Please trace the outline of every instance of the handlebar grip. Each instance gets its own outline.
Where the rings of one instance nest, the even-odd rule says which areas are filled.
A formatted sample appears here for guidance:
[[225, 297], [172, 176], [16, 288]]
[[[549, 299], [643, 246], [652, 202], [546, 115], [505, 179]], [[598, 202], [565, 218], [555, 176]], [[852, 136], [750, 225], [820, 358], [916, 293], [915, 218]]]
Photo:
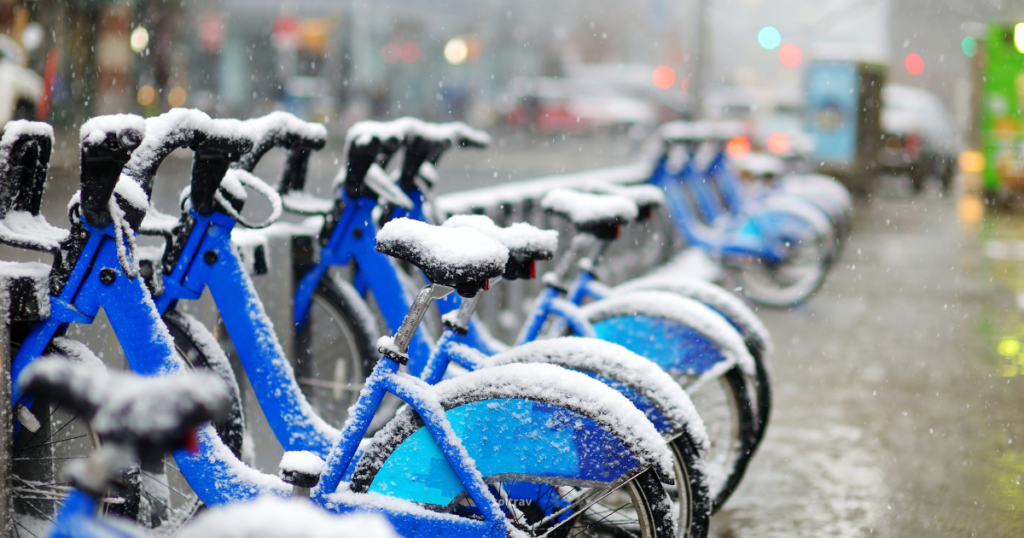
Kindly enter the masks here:
[[345, 191], [351, 198], [362, 195], [365, 176], [371, 166], [375, 163], [385, 168], [395, 154], [403, 145], [412, 122], [417, 121], [410, 118], [402, 118], [387, 122], [365, 121], [356, 123], [349, 130], [345, 139], [348, 149], [345, 177]]
[[4, 126], [3, 135], [0, 139], [0, 219], [12, 210], [26, 211], [38, 216], [54, 138], [52, 127], [45, 123], [19, 120], [9, 122]]
[[419, 189], [414, 180], [419, 172], [421, 167], [425, 162], [436, 163], [444, 152], [452, 146], [452, 141], [448, 139], [431, 139], [418, 136], [414, 136], [407, 139], [406, 148], [399, 184], [404, 191], [411, 191]]
[[253, 146], [253, 141], [249, 136], [245, 124], [241, 121], [229, 119], [210, 119], [209, 127], [201, 133], [197, 132], [196, 140], [192, 146], [194, 150], [193, 164], [191, 180], [191, 196], [192, 206], [200, 215], [207, 216], [213, 213], [216, 208], [215, 195], [230, 165], [240, 160]]
[[283, 193], [293, 190], [302, 190], [305, 183], [309, 157], [312, 151], [321, 149], [326, 145], [327, 131], [322, 124], [304, 121], [287, 112], [275, 111], [265, 116], [244, 122], [254, 135], [254, 147], [240, 159], [236, 166], [251, 173], [262, 157], [273, 148], [278, 147], [286, 149], [289, 153], [278, 190]]
[[80, 153], [81, 159], [81, 212], [83, 220], [95, 227], [104, 227], [112, 223], [108, 204], [122, 170], [130, 160], [133, 153], [141, 144], [146, 130], [146, 123], [141, 117], [132, 115], [110, 115], [96, 117], [86, 122], [81, 129]]

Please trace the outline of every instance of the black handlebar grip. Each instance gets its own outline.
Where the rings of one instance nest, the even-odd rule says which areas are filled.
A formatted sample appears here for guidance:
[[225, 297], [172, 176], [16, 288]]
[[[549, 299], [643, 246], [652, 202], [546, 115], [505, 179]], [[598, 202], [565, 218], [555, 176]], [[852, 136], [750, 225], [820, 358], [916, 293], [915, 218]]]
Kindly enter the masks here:
[[[53, 139], [52, 130], [48, 124], [37, 122], [9, 122], [4, 130], [4, 140], [0, 142], [0, 218], [4, 218], [11, 209], [25, 211], [38, 216], [52, 149]], [[12, 129], [8, 137], [8, 129]]]
[[[202, 138], [193, 145], [194, 152], [191, 182], [191, 198], [192, 206], [200, 215], [208, 216], [216, 210], [215, 195], [225, 175], [232, 163], [239, 161], [243, 155], [252, 149], [253, 141], [240, 129], [223, 129], [211, 129], [212, 132], [206, 132]], [[216, 128], [218, 122], [222, 125], [241, 124], [235, 120], [211, 120]]]
[[345, 189], [348, 196], [355, 198], [362, 195], [363, 181], [370, 167], [375, 163], [383, 145], [380, 139], [372, 138], [369, 142], [363, 143], [353, 140], [349, 146], [348, 155], [346, 164]]
[[112, 125], [112, 129], [107, 131], [95, 130], [80, 142], [81, 168], [81, 217], [91, 226], [102, 228], [112, 223], [108, 203], [123, 169], [130, 159], [133, 151], [138, 147], [143, 139], [143, 133], [137, 128]]
[[430, 139], [418, 136], [412, 136], [407, 141], [403, 164], [399, 182], [400, 187], [407, 192], [420, 189], [414, 181], [421, 167], [426, 162], [436, 164], [444, 152], [452, 146], [451, 139]]
[[281, 147], [289, 152], [279, 187], [279, 191], [283, 194], [291, 190], [303, 190], [308, 169], [308, 161], [312, 151], [322, 149], [326, 144], [326, 129], [320, 124], [304, 121], [287, 112], [277, 111], [259, 118], [244, 122], [254, 133], [258, 133], [252, 149], [243, 156], [235, 166], [251, 173], [265, 154], [275, 147]]

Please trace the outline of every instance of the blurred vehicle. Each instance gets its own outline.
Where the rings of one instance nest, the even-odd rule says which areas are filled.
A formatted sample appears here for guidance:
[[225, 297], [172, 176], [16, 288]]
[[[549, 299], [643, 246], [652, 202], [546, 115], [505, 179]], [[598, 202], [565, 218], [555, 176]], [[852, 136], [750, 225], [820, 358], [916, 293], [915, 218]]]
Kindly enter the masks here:
[[43, 81], [41, 76], [27, 67], [29, 57], [20, 45], [8, 36], [0, 34], [0, 126], [13, 119], [36, 119], [37, 110], [42, 92]]
[[753, 142], [755, 146], [763, 148], [776, 155], [785, 159], [791, 159], [804, 158], [813, 152], [814, 145], [813, 140], [803, 127], [802, 111], [799, 106], [779, 103], [766, 112], [757, 116]]
[[541, 132], [557, 132], [586, 133], [603, 128], [642, 126], [650, 126], [656, 123], [657, 115], [653, 106], [640, 100], [626, 96], [601, 82], [563, 78], [517, 78], [512, 80], [506, 90], [498, 99], [498, 107], [509, 125], [527, 126]]
[[566, 62], [564, 69], [567, 76], [573, 79], [601, 83], [628, 97], [634, 98], [653, 106], [656, 110], [657, 124], [678, 120], [690, 113], [692, 100], [685, 89], [686, 80], [676, 81], [672, 88], [660, 89], [652, 84], [651, 75], [655, 68], [653, 65], [624, 63], [588, 63]]
[[929, 176], [935, 176], [940, 180], [943, 192], [949, 191], [955, 172], [955, 166], [960, 146], [959, 135], [941, 102], [936, 96], [920, 88], [889, 83], [883, 90], [883, 106], [882, 117], [883, 145], [879, 158], [883, 171], [894, 174], [907, 174], [910, 178], [913, 191], [921, 193]]

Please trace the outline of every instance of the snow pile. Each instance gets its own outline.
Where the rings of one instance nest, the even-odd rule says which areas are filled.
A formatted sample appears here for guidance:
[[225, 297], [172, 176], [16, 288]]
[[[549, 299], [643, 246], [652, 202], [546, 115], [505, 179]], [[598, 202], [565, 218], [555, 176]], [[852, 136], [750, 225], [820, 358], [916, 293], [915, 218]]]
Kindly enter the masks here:
[[557, 188], [545, 195], [540, 203], [541, 207], [547, 210], [566, 217], [575, 224], [582, 225], [614, 220], [621, 222], [630, 222], [638, 217], [638, 206], [630, 199], [620, 196], [588, 193], [562, 188]]
[[29, 279], [32, 284], [31, 288], [34, 295], [35, 302], [40, 308], [39, 317], [43, 319], [50, 316], [49, 288], [48, 282], [51, 266], [36, 262], [12, 262], [0, 260], [0, 323], [10, 323], [11, 308], [13, 304], [11, 295], [14, 282], [20, 279]]
[[667, 262], [651, 271], [648, 276], [654, 276], [670, 278], [680, 277], [697, 279], [714, 282], [721, 281], [724, 277], [721, 265], [709, 257], [705, 251], [698, 247], [690, 247], [677, 254]]
[[575, 370], [585, 371], [606, 376], [624, 384], [649, 400], [672, 423], [676, 432], [684, 428], [702, 450], [708, 446], [709, 440], [703, 423], [688, 395], [672, 377], [655, 363], [634, 353], [620, 345], [596, 339], [565, 337], [527, 343], [494, 356], [487, 363], [493, 366], [507, 364], [544, 362]]
[[610, 182], [620, 184], [628, 184], [642, 182], [650, 176], [651, 164], [644, 162], [624, 166], [573, 173], [548, 176], [526, 181], [510, 182], [495, 186], [469, 190], [444, 195], [438, 198], [438, 206], [440, 210], [449, 215], [474, 212], [474, 208], [490, 208], [505, 204], [517, 204], [529, 200], [539, 199], [554, 188], [580, 188], [595, 182]]
[[287, 472], [292, 473], [297, 472], [312, 475], [319, 475], [323, 472], [325, 465], [324, 460], [314, 453], [307, 451], [286, 451], [279, 463], [279, 469], [283, 472]]
[[0, 241], [16, 246], [30, 246], [53, 252], [58, 249], [61, 242], [67, 238], [69, 231], [64, 229], [55, 227], [49, 224], [42, 215], [32, 215], [29, 211], [11, 210], [0, 220]]
[[755, 177], [762, 178], [772, 178], [782, 174], [785, 168], [783, 161], [779, 158], [775, 156], [763, 153], [751, 152], [742, 158], [733, 160], [738, 169]]
[[445, 222], [442, 227], [451, 228], [471, 228], [502, 243], [513, 255], [522, 256], [539, 256], [549, 259], [554, 253], [557, 248], [558, 232], [553, 230], [543, 230], [524, 222], [516, 223], [504, 228], [497, 226], [487, 215], [454, 215]]
[[[94, 117], [83, 123], [80, 129], [80, 139], [82, 143], [100, 144], [105, 140], [108, 134], [114, 134], [117, 138], [141, 136], [146, 135], [146, 120], [140, 116], [132, 114], [113, 114], [111, 115], [103, 115]], [[126, 146], [133, 146], [135, 143], [127, 143]]]
[[177, 534], [178, 538], [384, 538], [400, 538], [388, 521], [381, 515], [365, 513], [355, 513], [343, 515], [332, 514], [308, 502], [297, 502], [271, 497], [261, 497], [253, 501], [237, 503], [205, 510]]
[[335, 203], [333, 199], [319, 197], [303, 191], [291, 190], [281, 196], [282, 206], [287, 211], [303, 215], [325, 215], [331, 213]]
[[707, 306], [692, 299], [669, 293], [657, 291], [637, 291], [635, 292], [618, 294], [582, 307], [583, 314], [593, 323], [605, 319], [618, 316], [634, 316], [639, 315], [665, 318], [689, 327], [701, 334], [716, 346], [726, 359], [703, 374], [701, 379], [710, 379], [718, 376], [737, 365], [747, 374], [753, 376], [755, 371], [754, 362], [739, 332], [719, 314]]
[[3, 135], [0, 139], [0, 148], [7, 148], [16, 140], [24, 136], [49, 138], [52, 144], [54, 138], [53, 129], [48, 123], [26, 120], [13, 120], [6, 123], [3, 128]]
[[499, 242], [469, 228], [449, 228], [436, 226], [403, 217], [387, 222], [377, 234], [377, 250], [413, 263], [443, 280], [439, 283], [451, 282], [468, 272], [477, 274], [482, 279], [495, 277], [503, 273], [510, 251]]
[[740, 298], [721, 287], [703, 280], [675, 275], [677, 276], [648, 276], [624, 283], [614, 288], [613, 293], [620, 293], [644, 290], [658, 290], [671, 292], [700, 301], [719, 312], [740, 329], [745, 337], [754, 339], [770, 352], [772, 347], [770, 334], [760, 319]]
[[651, 206], [655, 207], [663, 205], [665, 200], [664, 192], [658, 187], [651, 185], [623, 185], [604, 182], [596, 182], [583, 187], [587, 191], [600, 194], [609, 194], [628, 198], [639, 206]]

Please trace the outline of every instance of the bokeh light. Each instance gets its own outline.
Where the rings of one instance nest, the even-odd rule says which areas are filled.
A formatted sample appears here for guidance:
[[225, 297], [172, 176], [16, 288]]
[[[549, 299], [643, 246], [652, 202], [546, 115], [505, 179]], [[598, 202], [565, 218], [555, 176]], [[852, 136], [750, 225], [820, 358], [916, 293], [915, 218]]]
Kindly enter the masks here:
[[905, 58], [905, 66], [908, 72], [913, 75], [920, 75], [924, 70], [924, 61], [917, 53], [912, 53]]
[[465, 63], [469, 55], [469, 47], [466, 41], [461, 38], [453, 38], [446, 43], [444, 50], [444, 57], [451, 65], [459, 65]]
[[689, 95], [688, 86], [689, 82], [689, 78], [688, 77], [684, 77], [681, 82], [681, 89], [684, 95]]
[[757, 37], [758, 43], [763, 49], [772, 50], [776, 48], [781, 44], [782, 38], [780, 33], [774, 26], [765, 26], [759, 31]]
[[130, 46], [133, 51], [137, 53], [141, 53], [147, 48], [149, 41], [149, 35], [148, 31], [145, 27], [139, 26], [132, 31], [130, 35]]
[[786, 67], [792, 68], [798, 66], [802, 60], [802, 54], [799, 48], [792, 44], [785, 44], [779, 50], [779, 61]]
[[676, 76], [674, 71], [670, 66], [662, 65], [655, 69], [652, 75], [652, 83], [659, 89], [668, 89], [674, 85]]
[[408, 42], [400, 46], [398, 55], [403, 62], [409, 64], [415, 63], [420, 58], [421, 52], [419, 47], [416, 43]]
[[784, 133], [773, 133], [766, 138], [766, 148], [773, 153], [778, 154], [783, 154], [788, 152], [791, 147], [791, 142], [789, 137]]
[[976, 55], [977, 51], [977, 40], [974, 38], [969, 36], [964, 38], [961, 42], [961, 47], [964, 53], [967, 57], [972, 58]]
[[397, 63], [401, 58], [401, 46], [397, 43], [389, 42], [382, 48], [381, 53], [382, 60], [387, 64], [390, 65]]
[[729, 156], [735, 159], [739, 159], [744, 157], [750, 153], [751, 147], [750, 141], [746, 137], [738, 136], [729, 140], [726, 146], [726, 150]]
[[1024, 23], [1016, 23], [1014, 31], [1014, 42], [1018, 52], [1024, 53]]
[[981, 173], [985, 167], [985, 157], [980, 151], [964, 151], [959, 155], [958, 162], [962, 171], [969, 173]]
[[150, 85], [144, 85], [139, 90], [137, 94], [137, 102], [142, 106], [147, 107], [152, 105], [155, 103], [157, 96], [156, 90]]
[[185, 89], [180, 86], [176, 86], [169, 91], [167, 98], [167, 103], [172, 107], [180, 107], [184, 105], [187, 95]]

